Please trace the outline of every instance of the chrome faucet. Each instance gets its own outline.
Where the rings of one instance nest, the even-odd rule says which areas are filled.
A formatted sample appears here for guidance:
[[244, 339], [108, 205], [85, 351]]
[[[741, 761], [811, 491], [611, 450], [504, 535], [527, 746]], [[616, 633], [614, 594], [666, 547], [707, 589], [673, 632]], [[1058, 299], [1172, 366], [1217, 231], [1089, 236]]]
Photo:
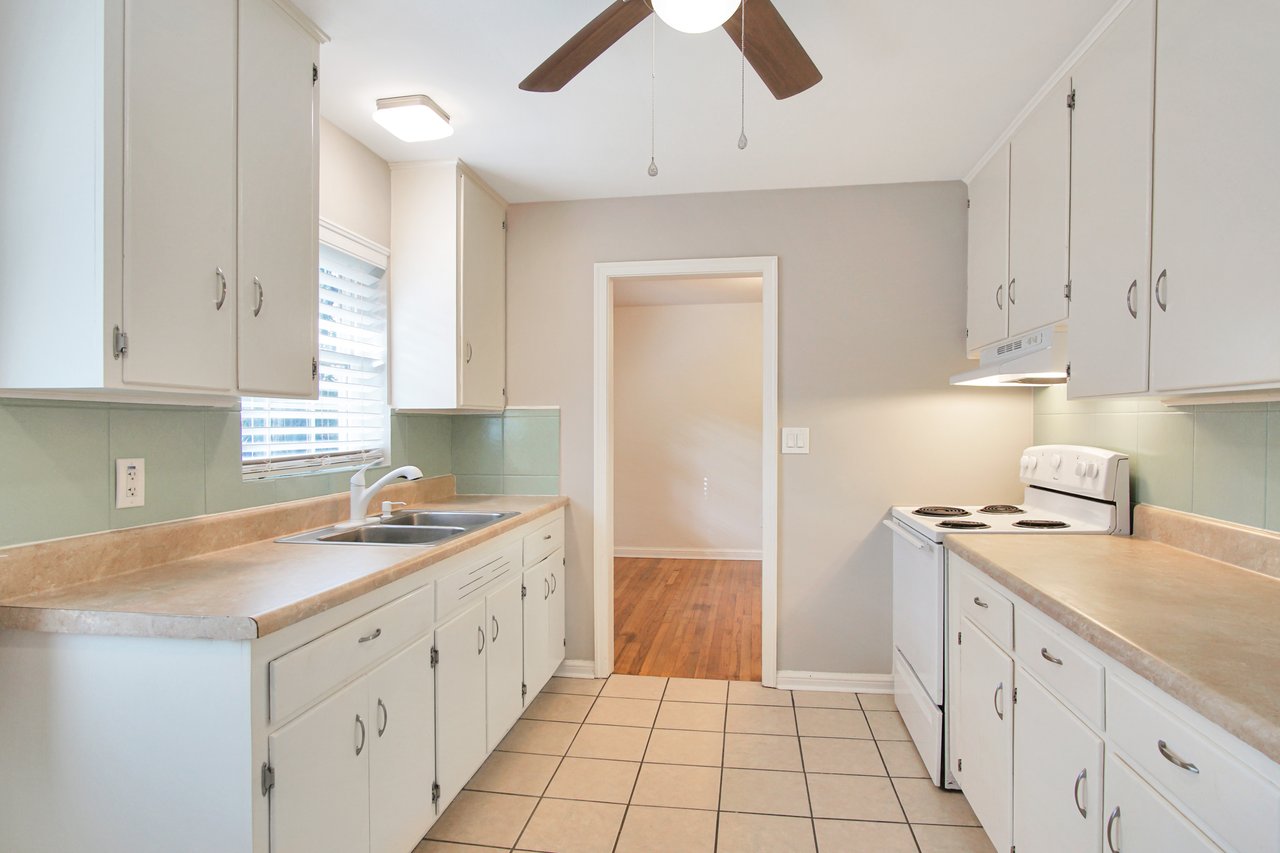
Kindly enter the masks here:
[[368, 508], [375, 494], [382, 488], [395, 479], [403, 478], [410, 481], [424, 478], [423, 472], [415, 466], [403, 466], [395, 469], [380, 478], [370, 486], [366, 486], [365, 477], [366, 472], [373, 464], [369, 464], [359, 469], [351, 478], [350, 503], [350, 519], [338, 526], [349, 527], [365, 523]]

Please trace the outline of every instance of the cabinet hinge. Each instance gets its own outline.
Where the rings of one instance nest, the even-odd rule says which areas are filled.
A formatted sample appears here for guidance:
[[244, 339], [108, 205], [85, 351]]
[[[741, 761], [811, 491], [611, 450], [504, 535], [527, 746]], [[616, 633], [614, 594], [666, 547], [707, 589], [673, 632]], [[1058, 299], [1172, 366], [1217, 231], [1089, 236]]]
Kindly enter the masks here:
[[313, 87], [318, 81], [318, 66], [315, 62], [312, 65], [312, 79]]
[[1072, 297], [1072, 282], [1068, 281], [1064, 286], [1064, 298], [1068, 301], [1070, 301]]
[[314, 357], [312, 359], [312, 368], [311, 375], [313, 380], [317, 379], [318, 375], [318, 358]]
[[1013, 693], [1013, 704], [1017, 705], [1018, 699], [1018, 688], [1014, 686]]
[[436, 805], [439, 801], [441, 796], [441, 790], [439, 785], [437, 782], [433, 782], [431, 789], [431, 795], [432, 803]]
[[502, 230], [505, 232], [507, 229], [507, 221], [505, 217], [502, 222]]
[[962, 645], [962, 632], [957, 632], [957, 645]]
[[430, 664], [431, 668], [436, 668], [439, 662], [439, 649], [433, 646], [430, 652]]
[[528, 691], [526, 683], [522, 683], [521, 691], [522, 699], [526, 697]]
[[957, 771], [962, 771], [963, 767], [963, 759], [961, 758], [957, 760]]
[[1077, 100], [1076, 90], [1074, 88], [1068, 93], [1066, 105], [1069, 110], [1073, 110], [1076, 108]]
[[965, 338], [968, 339], [970, 334], [970, 332], [968, 328], [967, 327], [964, 331]]
[[262, 796], [266, 797], [274, 787], [275, 783], [275, 772], [273, 767], [267, 762], [263, 762], [261, 769], [261, 788]]
[[1071, 377], [1071, 363], [1067, 362], [1065, 370], [1068, 381]]
[[966, 202], [966, 207], [967, 209], [971, 209], [972, 204], [971, 203], [971, 199], [967, 199]]
[[128, 349], [128, 335], [121, 330], [119, 326], [113, 327], [113, 355], [114, 359], [118, 360], [127, 355]]
[[521, 598], [523, 599], [527, 598], [527, 587], [522, 584], [521, 589]]

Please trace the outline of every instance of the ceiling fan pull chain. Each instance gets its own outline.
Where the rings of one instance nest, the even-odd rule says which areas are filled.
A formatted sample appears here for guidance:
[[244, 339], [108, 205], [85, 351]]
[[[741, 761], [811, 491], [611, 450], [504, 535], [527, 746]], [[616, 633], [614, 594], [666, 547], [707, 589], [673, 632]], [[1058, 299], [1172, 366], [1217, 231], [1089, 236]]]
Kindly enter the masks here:
[[740, 136], [737, 143], [740, 150], [747, 148], [748, 141], [745, 131], [745, 12], [747, 0], [742, 0], [741, 11], [740, 52], [741, 50], [740, 89], [741, 96], [740, 109], [741, 122], [740, 129]]
[[653, 15], [651, 38], [651, 159], [647, 172], [650, 177], [656, 177], [659, 171], [656, 162], [656, 44], [657, 16]]

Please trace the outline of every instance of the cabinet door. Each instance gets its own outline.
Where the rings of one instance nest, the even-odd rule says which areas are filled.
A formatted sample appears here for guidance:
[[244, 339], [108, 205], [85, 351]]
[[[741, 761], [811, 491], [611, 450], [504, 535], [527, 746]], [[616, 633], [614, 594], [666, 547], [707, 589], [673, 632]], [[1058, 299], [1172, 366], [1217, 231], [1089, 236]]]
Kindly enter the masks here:
[[1010, 143], [1009, 200], [1009, 275], [1008, 296], [1009, 334], [1015, 336], [1067, 319], [1068, 248], [1070, 201], [1071, 136], [1070, 79], [1063, 79], [1026, 118]]
[[1147, 390], [1150, 307], [1149, 249], [1150, 245], [1152, 141], [1155, 59], [1155, 0], [1136, 0], [1112, 23], [1071, 72], [1077, 101], [1071, 118], [1071, 269], [1072, 289], [1070, 331], [1072, 373], [1067, 392], [1071, 398], [1143, 392]]
[[1009, 182], [1010, 150], [1006, 144], [984, 167], [969, 185], [967, 348], [972, 352], [1008, 336], [1007, 289], [1009, 266]]
[[314, 398], [316, 386], [311, 364], [317, 352], [317, 257], [318, 239], [316, 110], [312, 72], [317, 44], [272, 0], [240, 0], [238, 153], [239, 157], [238, 383], [240, 390], [256, 394]]
[[125, 112], [123, 322], [130, 344], [122, 365], [124, 383], [223, 391], [233, 389], [236, 282], [236, 98], [237, 5], [226, 0], [194, 0], [177, 4], [167, 0], [127, 0], [124, 18], [124, 90]]
[[1105, 812], [1102, 837], [1105, 850], [1111, 853], [1195, 853], [1219, 850], [1174, 807], [1144, 781], [1124, 762], [1109, 752], [1106, 759]]
[[486, 597], [488, 642], [487, 657], [487, 743], [489, 752], [494, 749], [519, 717], [524, 707], [523, 684], [523, 628], [522, 619], [521, 578], [515, 578]]
[[436, 644], [439, 659], [436, 669], [436, 705], [437, 781], [442, 791], [437, 811], [441, 813], [487, 756], [485, 651], [487, 643], [485, 601], [481, 598], [436, 630]]
[[1014, 843], [1018, 849], [1030, 853], [1070, 850], [1079, 853], [1099, 850], [1101, 837], [1103, 748], [1101, 740], [1020, 666], [1016, 674], [1016, 724], [1014, 728], [1014, 794], [1013, 819]]
[[367, 676], [370, 726], [370, 785], [368, 794], [370, 815], [369, 848], [376, 853], [409, 851], [420, 841], [435, 820], [430, 791], [435, 778], [434, 675], [431, 666], [432, 637], [428, 636], [416, 642], [381, 665]]
[[548, 601], [547, 667], [546, 678], [551, 678], [564, 660], [566, 643], [565, 630], [565, 573], [566, 563], [563, 549], [557, 549], [548, 559], [547, 573], [550, 584], [550, 595]]
[[550, 664], [549, 619], [550, 581], [547, 571], [552, 559], [551, 555], [523, 572], [525, 592], [523, 607], [523, 658], [524, 680], [528, 688], [526, 699], [530, 702], [544, 687], [553, 669]]
[[960, 669], [958, 690], [961, 709], [958, 732], [958, 759], [963, 762], [963, 788], [969, 803], [997, 850], [1007, 850], [1011, 843], [1013, 719], [1013, 666], [1011, 658], [964, 617], [961, 621], [962, 640], [959, 647]]
[[325, 851], [344, 853], [369, 849], [369, 746], [374, 733], [369, 716], [366, 680], [360, 679], [269, 736], [268, 741], [269, 760], [275, 772], [275, 786], [269, 795], [270, 848], [273, 853], [319, 853]]
[[461, 346], [460, 407], [502, 409], [505, 404], [505, 206], [464, 172], [459, 174], [460, 214], [459, 257]]
[[1206, 3], [1195, 0], [1163, 0], [1158, 15], [1154, 151], [1152, 275], [1156, 308], [1152, 311], [1151, 389], [1159, 391], [1280, 383], [1280, 335], [1276, 335], [1276, 318], [1280, 316], [1280, 291], [1274, 280], [1280, 265], [1280, 199], [1280, 74], [1275, 73], [1275, 45], [1280, 42], [1280, 5], [1270, 0]]

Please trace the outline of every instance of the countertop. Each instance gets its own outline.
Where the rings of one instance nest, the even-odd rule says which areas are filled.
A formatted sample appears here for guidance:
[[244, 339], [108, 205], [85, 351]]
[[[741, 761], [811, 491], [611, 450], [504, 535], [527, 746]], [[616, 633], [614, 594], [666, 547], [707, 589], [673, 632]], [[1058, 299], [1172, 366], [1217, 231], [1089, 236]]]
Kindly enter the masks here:
[[279, 543], [269, 539], [166, 562], [66, 586], [0, 598], [0, 628], [50, 632], [226, 640], [244, 640], [264, 636], [430, 566], [568, 504], [564, 497], [457, 496], [414, 504], [423, 508], [512, 511], [520, 514], [435, 546], [346, 545]]
[[1104, 653], [1273, 760], [1280, 763], [1280, 579], [1144, 538], [1067, 535], [1005, 536], [968, 534], [946, 537], [947, 548]]

